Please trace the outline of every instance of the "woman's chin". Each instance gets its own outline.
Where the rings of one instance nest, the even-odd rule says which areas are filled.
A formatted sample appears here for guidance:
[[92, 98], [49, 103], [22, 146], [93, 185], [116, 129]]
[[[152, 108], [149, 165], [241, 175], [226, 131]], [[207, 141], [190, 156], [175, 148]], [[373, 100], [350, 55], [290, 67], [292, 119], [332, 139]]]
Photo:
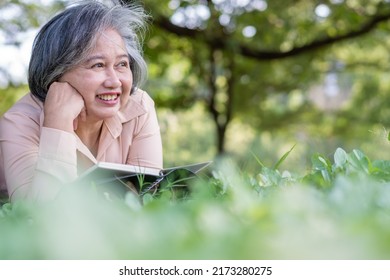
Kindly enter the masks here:
[[97, 121], [106, 119], [114, 117], [118, 113], [119, 109], [119, 105], [114, 107], [102, 109], [95, 111], [89, 110], [91, 111], [88, 111], [87, 110], [89, 119], [94, 119]]

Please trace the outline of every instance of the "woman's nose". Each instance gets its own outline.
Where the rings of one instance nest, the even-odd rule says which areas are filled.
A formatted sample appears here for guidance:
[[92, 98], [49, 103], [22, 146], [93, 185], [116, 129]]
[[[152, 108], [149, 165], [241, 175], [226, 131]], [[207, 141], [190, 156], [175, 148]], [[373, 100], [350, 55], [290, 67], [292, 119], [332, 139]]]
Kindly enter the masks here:
[[106, 72], [106, 78], [104, 84], [105, 87], [110, 88], [117, 88], [121, 86], [121, 82], [117, 72], [116, 73], [115, 69], [107, 69]]

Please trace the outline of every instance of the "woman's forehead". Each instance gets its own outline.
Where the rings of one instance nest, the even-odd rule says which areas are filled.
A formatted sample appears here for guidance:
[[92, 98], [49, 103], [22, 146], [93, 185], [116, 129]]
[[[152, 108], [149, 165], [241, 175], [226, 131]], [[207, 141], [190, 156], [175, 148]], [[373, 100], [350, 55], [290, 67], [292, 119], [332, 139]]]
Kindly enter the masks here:
[[128, 53], [125, 46], [125, 43], [122, 37], [116, 30], [112, 29], [107, 29], [97, 35], [96, 39], [85, 60], [102, 59], [108, 56], [123, 57], [128, 57]]

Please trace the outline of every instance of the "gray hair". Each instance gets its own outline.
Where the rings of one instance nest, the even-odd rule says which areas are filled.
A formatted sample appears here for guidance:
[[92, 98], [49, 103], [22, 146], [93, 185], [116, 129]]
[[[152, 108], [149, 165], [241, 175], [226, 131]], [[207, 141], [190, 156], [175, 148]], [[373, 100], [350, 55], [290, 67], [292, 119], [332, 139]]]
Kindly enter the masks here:
[[137, 37], [137, 32], [145, 30], [147, 16], [141, 6], [115, 4], [112, 0], [112, 4], [108, 5], [92, 0], [78, 3], [69, 7], [54, 17], [42, 27], [34, 41], [29, 67], [28, 76], [28, 81], [31, 93], [44, 102], [49, 88], [52, 83], [56, 81], [67, 71], [78, 65], [84, 60], [95, 44], [98, 34], [109, 28], [116, 30], [123, 38], [130, 61], [130, 65], [133, 76], [133, 89], [140, 86], [146, 80], [147, 72], [147, 66], [142, 54], [141, 41], [142, 37]]

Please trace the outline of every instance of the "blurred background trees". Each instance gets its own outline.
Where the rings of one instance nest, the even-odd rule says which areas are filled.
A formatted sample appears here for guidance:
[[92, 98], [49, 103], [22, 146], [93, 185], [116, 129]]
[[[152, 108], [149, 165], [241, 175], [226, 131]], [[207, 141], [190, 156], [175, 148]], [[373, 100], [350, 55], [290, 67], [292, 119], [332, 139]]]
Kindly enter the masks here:
[[[126, 0], [142, 4], [151, 16], [151, 23], [144, 41], [145, 56], [149, 65], [150, 76], [145, 88], [155, 99], [159, 112], [165, 151], [165, 164], [170, 165], [210, 159], [219, 155], [231, 156], [249, 169], [254, 161], [252, 154], [271, 164], [297, 143], [285, 164], [294, 169], [304, 168], [313, 152], [332, 153], [339, 145], [345, 149], [360, 148], [371, 157], [384, 159], [383, 149], [388, 148], [387, 139], [390, 113], [388, 95], [390, 84], [388, 77], [390, 39], [390, 0], [330, 0], [326, 1], [304, 0], [184, 0], [136, 1]], [[0, 1], [1, 47], [13, 45], [20, 48], [26, 40], [22, 35], [34, 30], [70, 1]], [[1, 91], [1, 111], [5, 110], [26, 88], [23, 81], [14, 81], [7, 68], [1, 69], [4, 87]]]

